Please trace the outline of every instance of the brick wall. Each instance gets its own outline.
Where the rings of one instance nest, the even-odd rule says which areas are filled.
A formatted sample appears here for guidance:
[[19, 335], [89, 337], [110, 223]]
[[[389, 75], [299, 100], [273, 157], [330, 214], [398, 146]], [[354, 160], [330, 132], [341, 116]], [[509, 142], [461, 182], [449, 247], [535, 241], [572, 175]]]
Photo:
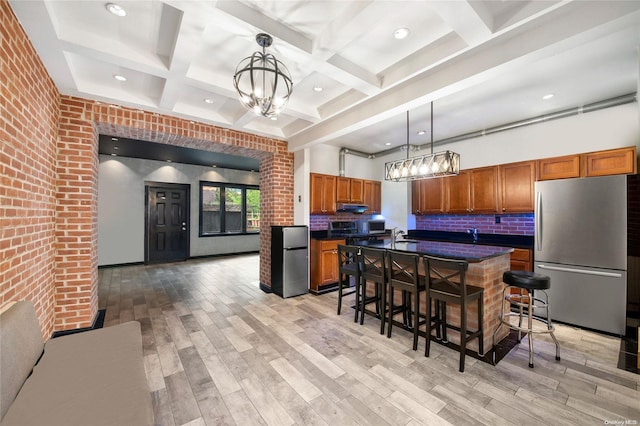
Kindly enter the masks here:
[[[532, 212], [527, 214], [476, 215], [440, 215], [416, 216], [416, 229], [425, 230], [459, 232], [466, 232], [466, 230], [473, 227], [477, 228], [479, 233], [493, 234], [530, 235], [534, 235], [534, 220]], [[496, 223], [495, 217], [500, 217], [500, 224]]]
[[1, 145], [0, 218], [0, 253], [1, 257], [0, 302], [27, 299], [35, 301], [44, 337], [54, 331], [90, 326], [97, 312], [97, 158], [98, 135], [104, 134], [249, 157], [259, 159], [261, 192], [260, 283], [270, 287], [270, 226], [293, 224], [293, 154], [288, 152], [286, 142], [164, 115], [65, 96], [60, 96], [6, 1], [0, 1], [0, 27], [2, 58], [0, 73]]
[[54, 289], [55, 271], [56, 159], [59, 104], [59, 95], [36, 53], [26, 37], [7, 1], [0, 1], [0, 129], [0, 306], [8, 301], [27, 299], [34, 302], [40, 321], [43, 336], [50, 336], [54, 326]]

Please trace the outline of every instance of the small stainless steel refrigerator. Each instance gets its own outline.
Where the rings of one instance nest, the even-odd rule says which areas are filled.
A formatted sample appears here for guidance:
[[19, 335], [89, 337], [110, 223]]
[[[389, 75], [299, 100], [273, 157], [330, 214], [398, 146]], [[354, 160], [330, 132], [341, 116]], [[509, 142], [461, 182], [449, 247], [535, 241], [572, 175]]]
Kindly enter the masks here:
[[308, 268], [309, 270], [308, 247], [308, 241], [309, 235], [307, 226], [271, 226], [271, 288], [274, 293], [284, 298], [296, 296], [308, 293], [309, 289]]
[[627, 192], [626, 175], [535, 182], [536, 203], [534, 216], [535, 224], [534, 271], [551, 277], [551, 287], [548, 293], [552, 319], [576, 325], [619, 335], [625, 335], [627, 282]]

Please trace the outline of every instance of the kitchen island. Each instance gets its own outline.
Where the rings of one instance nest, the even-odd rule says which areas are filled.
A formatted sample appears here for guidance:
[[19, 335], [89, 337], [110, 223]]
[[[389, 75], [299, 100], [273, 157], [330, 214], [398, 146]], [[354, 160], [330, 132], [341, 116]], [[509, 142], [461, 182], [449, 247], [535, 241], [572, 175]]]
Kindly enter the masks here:
[[[510, 269], [510, 254], [514, 248], [473, 244], [454, 243], [437, 241], [417, 240], [413, 242], [397, 242], [393, 246], [390, 241], [382, 242], [360, 242], [359, 246], [386, 249], [391, 249], [451, 259], [462, 260], [469, 262], [469, 266], [466, 276], [466, 284], [484, 288], [484, 311], [483, 315], [484, 341], [485, 353], [492, 349], [493, 339], [493, 333], [499, 323], [499, 317], [503, 303], [502, 292], [505, 285], [502, 280], [503, 273]], [[447, 305], [447, 322], [459, 326], [460, 322], [460, 310], [458, 305]], [[469, 330], [477, 330], [477, 303], [469, 305], [467, 315]], [[459, 333], [453, 330], [447, 331], [449, 341], [457, 345], [460, 343]], [[502, 327], [495, 341], [499, 342], [508, 335], [507, 327]], [[473, 351], [477, 351], [479, 342], [475, 339], [466, 346]], [[395, 292], [394, 301], [399, 304], [401, 300], [400, 292]], [[423, 297], [421, 311], [425, 312], [426, 298]]]

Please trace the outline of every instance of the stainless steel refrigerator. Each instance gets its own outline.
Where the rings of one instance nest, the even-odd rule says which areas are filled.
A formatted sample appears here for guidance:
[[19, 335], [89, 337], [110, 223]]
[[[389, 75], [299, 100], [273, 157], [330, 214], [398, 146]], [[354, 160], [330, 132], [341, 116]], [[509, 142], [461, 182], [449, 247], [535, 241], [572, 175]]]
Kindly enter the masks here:
[[309, 287], [308, 271], [309, 267], [308, 254], [308, 241], [309, 235], [307, 226], [271, 226], [271, 288], [274, 293], [284, 298], [296, 296], [308, 293]]
[[535, 232], [534, 271], [551, 277], [551, 287], [548, 292], [552, 319], [570, 324], [619, 335], [625, 335], [627, 282], [627, 194], [626, 175], [535, 182]]

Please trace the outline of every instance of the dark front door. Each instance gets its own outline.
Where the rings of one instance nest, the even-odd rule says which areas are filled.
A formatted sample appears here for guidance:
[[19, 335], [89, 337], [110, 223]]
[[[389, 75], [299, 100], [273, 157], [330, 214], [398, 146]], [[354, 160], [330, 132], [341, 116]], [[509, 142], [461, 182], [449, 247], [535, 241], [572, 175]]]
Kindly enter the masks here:
[[180, 261], [189, 258], [189, 185], [171, 184], [146, 184], [146, 230], [145, 259], [146, 263]]

